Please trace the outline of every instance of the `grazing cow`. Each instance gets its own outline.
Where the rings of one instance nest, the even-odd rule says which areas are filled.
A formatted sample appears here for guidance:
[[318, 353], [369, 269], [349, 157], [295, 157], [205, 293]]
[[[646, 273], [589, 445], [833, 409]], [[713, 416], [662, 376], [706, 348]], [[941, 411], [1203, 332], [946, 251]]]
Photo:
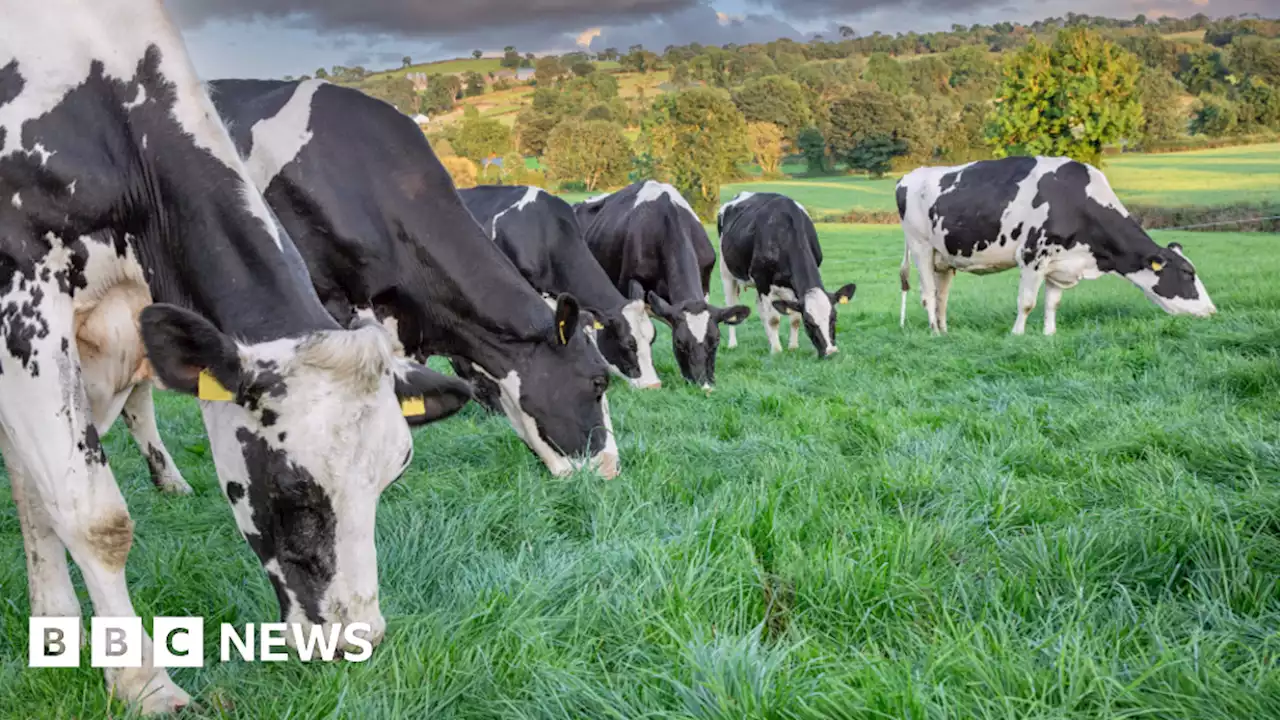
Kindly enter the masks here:
[[[455, 411], [469, 397], [466, 385], [393, 356], [390, 336], [380, 327], [345, 330], [326, 312], [308, 281], [302, 260], [253, 185], [160, 2], [128, 0], [44, 0], [6, 4], [0, 39], [0, 441], [24, 538], [32, 616], [78, 616], [82, 613], [65, 555], [79, 566], [96, 616], [135, 617], [124, 570], [133, 540], [133, 523], [99, 440], [116, 416], [150, 382], [207, 399], [201, 406], [219, 478], [239, 527], [274, 585], [284, 621], [337, 640], [356, 622], [369, 623], [373, 645], [383, 636], [373, 535], [378, 495], [408, 464], [414, 450], [399, 398], [418, 397], [413, 416], [426, 421]], [[147, 714], [188, 705], [188, 695], [155, 662], [148, 636], [141, 647], [142, 667], [104, 670], [111, 692]]]
[[434, 354], [452, 358], [456, 367], [474, 373], [478, 396], [494, 397], [519, 436], [556, 476], [589, 465], [608, 478], [618, 473], [618, 456], [605, 393], [609, 379], [608, 366], [579, 329], [579, 301], [564, 293], [553, 312], [474, 220], [417, 124], [390, 105], [351, 89], [316, 81], [217, 80], [210, 83], [212, 96], [264, 197], [296, 240], [321, 300], [339, 321], [361, 314], [374, 317], [395, 331], [403, 353], [420, 359]]
[[[855, 284], [846, 285], [833, 294], [825, 291], [819, 270], [822, 254], [814, 224], [802, 205], [785, 196], [772, 193], [753, 193], [744, 191], [720, 209], [717, 226], [721, 241], [720, 271], [727, 303], [737, 303], [742, 288], [754, 286], [758, 293], [758, 307], [773, 354], [782, 351], [779, 334], [782, 315], [791, 315], [790, 349], [797, 349], [800, 322], [821, 358], [839, 352], [835, 341], [836, 319], [835, 305], [848, 302], [857, 289]], [[736, 329], [730, 326], [728, 348], [737, 347]]]
[[1012, 157], [951, 167], [926, 167], [910, 172], [897, 183], [896, 196], [907, 245], [900, 271], [902, 291], [901, 325], [905, 325], [909, 262], [913, 259], [919, 275], [923, 302], [933, 333], [947, 332], [946, 308], [950, 286], [957, 271], [987, 274], [1018, 267], [1021, 275], [1014, 335], [1024, 334], [1027, 317], [1035, 307], [1041, 284], [1045, 284], [1045, 335], [1056, 333], [1056, 314], [1063, 290], [1105, 274], [1119, 274], [1142, 289], [1149, 299], [1170, 314], [1210, 315], [1217, 312], [1194, 268], [1176, 243], [1166, 248], [1156, 244], [1122, 205], [1103, 174], [1092, 166], [1060, 157]]
[[474, 217], [534, 288], [543, 293], [571, 293], [602, 325], [596, 334], [597, 345], [613, 372], [639, 388], [654, 389], [662, 387], [653, 366], [651, 346], [656, 335], [642, 299], [629, 300], [613, 285], [587, 247], [572, 208], [568, 203], [535, 187], [517, 186], [482, 186], [458, 191]]
[[574, 208], [586, 235], [587, 245], [617, 289], [632, 300], [646, 299], [654, 316], [672, 328], [675, 356], [685, 379], [710, 391], [715, 382], [715, 360], [720, 340], [719, 324], [738, 325], [750, 315], [746, 306], [719, 308], [708, 303], [710, 273], [717, 255], [697, 215], [674, 187], [656, 182], [635, 183], [615, 193], [583, 202]]

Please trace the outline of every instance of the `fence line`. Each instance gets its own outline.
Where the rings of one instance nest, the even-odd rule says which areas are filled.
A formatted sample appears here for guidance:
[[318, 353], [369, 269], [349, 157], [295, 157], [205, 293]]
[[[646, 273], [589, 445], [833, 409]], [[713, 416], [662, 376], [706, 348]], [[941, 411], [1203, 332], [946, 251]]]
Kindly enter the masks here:
[[1155, 228], [1148, 229], [1161, 231], [1170, 230], [1184, 230], [1225, 225], [1242, 224], [1246, 224], [1271, 220], [1280, 220], [1280, 215], [1275, 215], [1239, 220], [1234, 220], [1178, 226]]

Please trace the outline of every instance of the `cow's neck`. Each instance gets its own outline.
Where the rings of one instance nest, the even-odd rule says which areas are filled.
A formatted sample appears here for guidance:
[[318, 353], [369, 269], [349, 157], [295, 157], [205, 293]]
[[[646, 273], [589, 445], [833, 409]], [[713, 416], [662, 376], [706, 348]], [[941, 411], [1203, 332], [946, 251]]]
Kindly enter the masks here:
[[600, 264], [591, 254], [584, 243], [569, 252], [564, 253], [552, 263], [556, 288], [572, 288], [573, 293], [583, 306], [606, 312], [618, 312], [628, 301], [609, 278]]
[[672, 303], [681, 303], [705, 298], [696, 253], [692, 245], [691, 233], [678, 223], [673, 223], [676, 231], [666, 233], [666, 249], [663, 259], [667, 288], [669, 296], [668, 301]]

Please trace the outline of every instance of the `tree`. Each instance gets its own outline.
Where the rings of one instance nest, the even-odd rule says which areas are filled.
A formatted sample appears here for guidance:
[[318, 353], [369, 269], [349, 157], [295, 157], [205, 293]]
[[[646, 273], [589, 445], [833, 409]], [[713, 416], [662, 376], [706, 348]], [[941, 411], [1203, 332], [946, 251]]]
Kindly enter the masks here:
[[951, 89], [950, 79], [951, 68], [945, 61], [935, 56], [925, 56], [906, 64], [906, 72], [910, 89], [918, 95], [925, 97], [948, 94]]
[[329, 73], [325, 68], [321, 67], [316, 70], [314, 74], [315, 78], [320, 79], [325, 79], [329, 78]]
[[466, 73], [465, 94], [469, 97], [473, 97], [483, 95], [486, 89], [485, 77], [480, 73], [474, 71]]
[[887, 92], [897, 95], [905, 94], [908, 88], [907, 75], [901, 64], [885, 53], [876, 53], [871, 56], [863, 75], [864, 79], [874, 83]]
[[805, 158], [808, 166], [808, 171], [810, 175], [820, 174], [826, 171], [826, 140], [820, 129], [812, 126], [801, 131], [798, 136], [796, 142], [797, 147]]
[[479, 164], [492, 157], [500, 157], [512, 149], [511, 130], [504, 124], [496, 119], [482, 118], [474, 113], [463, 120], [453, 144], [457, 152]]
[[515, 127], [518, 148], [524, 154], [534, 156], [542, 156], [545, 151], [549, 135], [560, 121], [560, 117], [556, 115], [537, 111], [533, 109], [527, 109], [518, 115]]
[[747, 125], [748, 146], [756, 162], [761, 168], [763, 174], [766, 178], [778, 176], [784, 152], [783, 144], [786, 137], [782, 128], [775, 124], [760, 122], [754, 122]]
[[996, 155], [1059, 155], [1094, 164], [1101, 163], [1103, 146], [1126, 138], [1138, 138], [1143, 120], [1137, 85], [1139, 65], [1136, 57], [1087, 28], [1061, 30], [1052, 46], [1034, 40], [1009, 60], [995, 110], [991, 140]]
[[651, 113], [642, 126], [642, 147], [658, 162], [663, 178], [674, 185], [690, 202], [701, 217], [713, 217], [718, 209], [721, 183], [738, 175], [738, 163], [748, 160], [750, 156], [746, 143], [746, 121], [726, 92], [711, 88], [694, 88], [660, 96], [654, 103]]
[[1186, 132], [1188, 119], [1180, 103], [1184, 91], [1181, 85], [1167, 70], [1148, 68], [1143, 69], [1137, 88], [1143, 109], [1142, 137], [1148, 141], [1171, 140]]
[[577, 77], [584, 77], [596, 72], [596, 65], [588, 61], [580, 61], [573, 64], [570, 69]]
[[420, 104], [421, 112], [429, 115], [447, 113], [455, 108], [458, 93], [461, 89], [461, 82], [456, 76], [450, 75], [434, 74], [429, 77], [427, 89]]
[[989, 58], [985, 50], [977, 46], [970, 45], [959, 48], [948, 54], [947, 63], [951, 69], [949, 81], [953, 88], [959, 89], [974, 88], [994, 88], [999, 79], [997, 67]]
[[1229, 66], [1233, 73], [1238, 75], [1258, 77], [1272, 86], [1280, 86], [1280, 43], [1257, 36], [1241, 36], [1234, 39], [1229, 46]]
[[1190, 126], [1192, 133], [1216, 137], [1225, 136], [1235, 131], [1238, 124], [1238, 111], [1234, 103], [1224, 97], [1212, 95], [1204, 95], [1199, 98], [1195, 107]]
[[1239, 89], [1238, 115], [1241, 129], [1247, 132], [1267, 129], [1280, 130], [1280, 92], [1259, 77], [1252, 77], [1245, 81]]
[[483, 51], [478, 49], [472, 51], [473, 58], [480, 60], [483, 56]]
[[441, 162], [453, 180], [456, 187], [461, 188], [474, 187], [477, 183], [478, 173], [475, 163], [464, 157], [451, 156], [439, 158]]
[[402, 59], [402, 68], [407, 68], [413, 65], [412, 58], [409, 56], [404, 56]]
[[553, 56], [546, 56], [537, 60], [535, 70], [535, 79], [539, 87], [549, 87], [555, 83], [564, 73], [564, 69], [561, 65], [558, 59]]
[[851, 94], [835, 102], [831, 109], [831, 129], [827, 139], [832, 155], [845, 161], [852, 168], [879, 172], [880, 165], [876, 162], [884, 153], [889, 152], [889, 159], [907, 153], [909, 148], [900, 134], [910, 124], [896, 97], [882, 90], [873, 89]]
[[410, 114], [416, 111], [419, 107], [420, 103], [412, 82], [404, 77], [383, 76], [380, 80], [365, 85], [362, 90], [365, 94], [391, 104], [403, 113]]
[[852, 38], [856, 36], [856, 32], [852, 27], [845, 25], [840, 25], [838, 30], [841, 36], [845, 38]]
[[598, 120], [588, 121], [572, 119], [563, 122], [553, 130], [548, 139], [545, 161], [552, 178], [559, 182], [581, 181], [588, 191], [625, 184], [632, 165], [632, 151], [621, 126], [611, 122]]
[[847, 161], [851, 169], [862, 170], [867, 172], [877, 179], [882, 178], [891, 169], [893, 159], [907, 153], [907, 144], [895, 135], [876, 134], [863, 139], [854, 146], [847, 156]]
[[811, 114], [804, 90], [796, 81], [782, 76], [775, 75], [747, 81], [733, 96], [735, 104], [748, 122], [771, 123], [781, 127], [786, 137], [793, 137], [803, 128], [810, 124]]
[[513, 45], [504, 47], [504, 53], [500, 63], [501, 67], [514, 70], [522, 66], [522, 57]]

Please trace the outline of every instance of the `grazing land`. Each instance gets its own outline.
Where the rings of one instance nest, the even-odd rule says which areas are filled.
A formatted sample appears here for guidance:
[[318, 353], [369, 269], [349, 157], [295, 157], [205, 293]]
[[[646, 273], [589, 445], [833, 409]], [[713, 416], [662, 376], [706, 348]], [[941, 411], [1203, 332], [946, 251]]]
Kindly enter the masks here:
[[[664, 327], [654, 347], [664, 390], [641, 393], [616, 385], [609, 395], [624, 468], [621, 477], [551, 479], [501, 419], [474, 407], [417, 433], [417, 454], [407, 474], [383, 495], [377, 530], [382, 607], [391, 624], [386, 640], [365, 664], [218, 664], [214, 639], [204, 669], [171, 672], [212, 717], [654, 718], [1057, 717], [1259, 718], [1280, 716], [1280, 357], [1280, 259], [1274, 234], [1158, 233], [1159, 243], [1182, 242], [1220, 309], [1210, 321], [1166, 316], [1124, 280], [1085, 282], [1065, 294], [1056, 338], [1041, 337], [1038, 310], [1025, 337], [1010, 337], [1017, 276], [958, 277], [951, 300], [949, 337], [931, 338], [914, 288], [906, 331], [898, 329], [900, 232], [895, 226], [822, 225], [827, 284], [858, 283], [858, 294], [840, 313], [838, 357], [820, 362], [804, 337], [801, 349], [771, 358], [756, 313], [742, 326], [738, 350], [721, 349], [717, 390], [709, 397], [680, 381]], [[274, 620], [274, 593], [221, 496], [196, 403], [159, 394], [161, 431], [196, 495], [163, 498], [151, 488], [145, 463], [119, 424], [105, 443], [137, 525], [128, 571], [132, 595], [147, 628], [152, 615], [203, 615], [212, 626]], [[26, 670], [27, 596], [20, 530], [6, 479], [0, 482], [0, 648], [0, 714], [17, 717], [123, 717], [121, 705], [108, 706], [99, 671]], [[1154, 159], [1116, 160], [1112, 176], [1177, 178]]]

